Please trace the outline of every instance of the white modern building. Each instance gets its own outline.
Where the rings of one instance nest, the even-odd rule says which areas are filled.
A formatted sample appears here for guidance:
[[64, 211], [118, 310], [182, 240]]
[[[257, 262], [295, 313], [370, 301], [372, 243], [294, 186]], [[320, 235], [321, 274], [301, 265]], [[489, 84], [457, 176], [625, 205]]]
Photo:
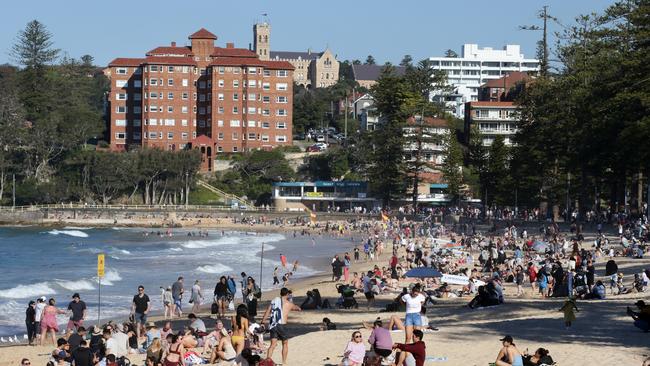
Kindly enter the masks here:
[[433, 69], [447, 72], [448, 82], [453, 88], [452, 93], [433, 93], [432, 98], [445, 101], [448, 108], [459, 118], [463, 118], [465, 114], [464, 103], [478, 100], [478, 88], [487, 81], [493, 79], [497, 79], [513, 71], [525, 72], [532, 75], [539, 71], [539, 60], [525, 58], [520, 49], [520, 45], [506, 45], [500, 51], [489, 47], [479, 48], [477, 44], [463, 44], [460, 57], [429, 57]]

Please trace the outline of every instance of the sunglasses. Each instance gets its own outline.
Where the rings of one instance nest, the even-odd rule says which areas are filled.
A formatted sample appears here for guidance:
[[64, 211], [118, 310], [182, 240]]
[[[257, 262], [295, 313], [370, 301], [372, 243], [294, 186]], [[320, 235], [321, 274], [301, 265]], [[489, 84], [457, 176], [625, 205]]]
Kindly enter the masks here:
[[359, 338], [363, 338], [362, 337], [361, 335], [356, 335], [358, 336], [354, 336], [355, 339]]

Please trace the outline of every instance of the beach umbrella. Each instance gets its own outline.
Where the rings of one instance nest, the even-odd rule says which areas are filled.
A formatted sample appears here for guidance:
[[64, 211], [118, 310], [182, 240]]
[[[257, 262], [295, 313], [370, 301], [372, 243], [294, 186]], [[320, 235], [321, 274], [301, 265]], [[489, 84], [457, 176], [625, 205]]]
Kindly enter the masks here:
[[532, 247], [533, 249], [534, 250], [538, 252], [545, 252], [548, 248], [548, 243], [542, 241], [536, 240], [538, 241], [535, 241]]
[[407, 277], [418, 278], [423, 278], [442, 277], [442, 273], [434, 268], [430, 267], [418, 267], [410, 270], [406, 272], [405, 276]]

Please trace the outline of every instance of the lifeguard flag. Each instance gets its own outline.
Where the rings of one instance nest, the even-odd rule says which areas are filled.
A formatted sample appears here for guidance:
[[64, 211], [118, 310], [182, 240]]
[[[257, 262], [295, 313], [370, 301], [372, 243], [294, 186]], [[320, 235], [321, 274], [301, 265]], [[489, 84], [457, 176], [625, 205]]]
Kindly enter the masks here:
[[382, 210], [381, 214], [381, 218], [383, 222], [388, 222], [389, 220], [389, 218]]

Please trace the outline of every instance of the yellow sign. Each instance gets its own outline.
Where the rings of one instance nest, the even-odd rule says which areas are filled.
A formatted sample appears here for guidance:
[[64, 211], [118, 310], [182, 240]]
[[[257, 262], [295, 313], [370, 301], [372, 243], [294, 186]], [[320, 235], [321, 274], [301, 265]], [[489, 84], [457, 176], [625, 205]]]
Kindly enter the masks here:
[[103, 254], [98, 254], [97, 261], [97, 274], [99, 278], [103, 278], [105, 274], [105, 255]]
[[305, 196], [308, 197], [323, 197], [323, 192], [305, 192]]

